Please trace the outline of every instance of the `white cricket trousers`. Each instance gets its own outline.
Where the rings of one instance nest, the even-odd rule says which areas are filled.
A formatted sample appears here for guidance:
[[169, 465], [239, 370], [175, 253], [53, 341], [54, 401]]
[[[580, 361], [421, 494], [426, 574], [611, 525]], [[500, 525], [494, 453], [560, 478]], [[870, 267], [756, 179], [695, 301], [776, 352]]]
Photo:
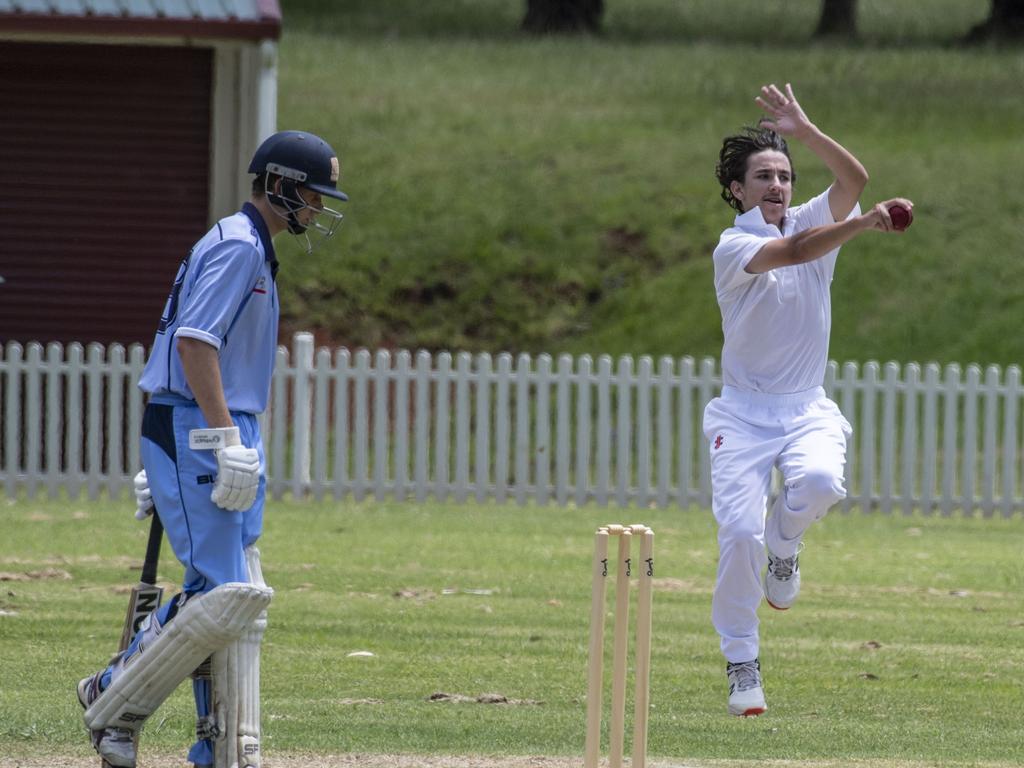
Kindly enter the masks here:
[[[712, 603], [712, 621], [721, 639], [721, 649], [728, 662], [743, 662], [759, 657], [758, 608], [763, 597], [762, 572], [767, 565], [766, 544], [775, 556], [790, 557], [797, 553], [801, 537], [811, 523], [825, 515], [831, 506], [845, 497], [844, 476], [847, 442], [853, 431], [836, 404], [826, 397], [823, 387], [792, 394], [776, 395], [743, 390], [727, 386], [705, 408], [703, 426], [709, 444], [714, 514], [718, 525], [719, 563]], [[782, 473], [783, 486], [769, 517], [767, 507], [773, 466]]]

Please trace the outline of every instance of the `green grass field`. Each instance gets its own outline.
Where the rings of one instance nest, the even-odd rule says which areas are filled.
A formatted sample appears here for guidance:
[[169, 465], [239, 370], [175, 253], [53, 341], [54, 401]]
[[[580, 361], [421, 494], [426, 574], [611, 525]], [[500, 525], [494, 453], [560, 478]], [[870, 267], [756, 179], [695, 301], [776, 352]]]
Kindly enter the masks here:
[[[1024, 122], [1024, 101], [1019, 98], [1024, 61], [1019, 48], [961, 48], [952, 43], [988, 13], [988, 0], [923, 0], [912, 5], [860, 0], [861, 42], [828, 47], [810, 40], [820, 2], [613, 0], [607, 3], [606, 34], [600, 39], [532, 39], [516, 31], [524, 4], [492, 0], [389, 3], [386, 15], [376, 3], [284, 0], [285, 30], [280, 49], [279, 126], [304, 126], [329, 137], [341, 155], [347, 219], [335, 241], [309, 258], [287, 249], [281, 277], [285, 330], [313, 329], [324, 344], [461, 350], [719, 356], [722, 332], [712, 285], [710, 252], [732, 217], [712, 176], [722, 136], [760, 116], [753, 99], [763, 81], [791, 82], [811, 117], [858, 155], [872, 175], [864, 203], [904, 194], [917, 202], [914, 227], [904, 236], [865, 235], [844, 248], [833, 289], [834, 313], [831, 353], [834, 359], [1011, 364], [1024, 360], [1024, 337], [1015, 331], [1024, 308], [1019, 286], [1024, 279], [1023, 187], [1015, 179], [1024, 157], [1016, 126]], [[817, 192], [829, 181], [810, 152], [796, 145], [797, 200]]]
[[[267, 580], [276, 590], [264, 652], [264, 749], [269, 767], [312, 751], [311, 765], [334, 765], [325, 756], [364, 754], [572, 757], [582, 750], [592, 531], [601, 522], [644, 520], [657, 531], [650, 753], [656, 765], [744, 765], [772, 759], [783, 765], [1009, 766], [1019, 758], [1023, 731], [1019, 717], [1024, 659], [1024, 573], [1020, 566], [1020, 520], [831, 515], [811, 530], [802, 562], [805, 587], [798, 605], [786, 613], [762, 610], [763, 662], [770, 713], [755, 720], [728, 717], [723, 666], [709, 616], [717, 547], [710, 514], [699, 509], [630, 511], [429, 504], [273, 503], [262, 547]], [[76, 680], [102, 665], [119, 635], [128, 585], [136, 580], [146, 535], [125, 502], [21, 501], [0, 504], [2, 594], [0, 598], [0, 752], [16, 765], [82, 765], [91, 753], [73, 690]], [[183, 756], [192, 730], [191, 697], [184, 685], [147, 725], [142, 755]], [[468, 697], [500, 693], [514, 704], [427, 701], [435, 692]], [[166, 546], [159, 578], [171, 588], [181, 575]]]

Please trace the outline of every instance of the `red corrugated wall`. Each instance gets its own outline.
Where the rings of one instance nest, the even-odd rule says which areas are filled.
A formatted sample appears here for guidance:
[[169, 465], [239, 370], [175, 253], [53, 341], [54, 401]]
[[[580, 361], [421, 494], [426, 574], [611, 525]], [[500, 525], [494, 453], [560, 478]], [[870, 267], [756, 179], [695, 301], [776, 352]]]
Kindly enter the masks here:
[[3, 42], [0, 46], [0, 278], [0, 341], [150, 342], [179, 264], [207, 227], [212, 50], [204, 48]]

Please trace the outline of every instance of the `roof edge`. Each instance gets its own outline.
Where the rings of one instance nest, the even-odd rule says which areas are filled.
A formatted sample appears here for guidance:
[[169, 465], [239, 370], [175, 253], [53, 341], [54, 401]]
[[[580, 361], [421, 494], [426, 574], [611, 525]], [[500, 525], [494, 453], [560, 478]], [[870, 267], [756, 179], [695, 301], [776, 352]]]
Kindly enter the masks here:
[[17, 32], [145, 37], [177, 37], [210, 39], [279, 40], [281, 35], [281, 15], [276, 0], [259, 0], [261, 19], [252, 21], [233, 19], [229, 20], [150, 18], [115, 16], [61, 16], [21, 13], [0, 13], [0, 32]]

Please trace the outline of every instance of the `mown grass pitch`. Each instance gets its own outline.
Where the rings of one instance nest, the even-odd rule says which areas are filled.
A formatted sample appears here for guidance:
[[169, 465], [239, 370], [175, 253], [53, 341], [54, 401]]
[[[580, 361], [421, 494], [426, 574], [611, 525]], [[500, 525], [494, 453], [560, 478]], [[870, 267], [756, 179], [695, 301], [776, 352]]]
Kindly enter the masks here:
[[[1018, 715], [1024, 664], [1024, 599], [1020, 520], [831, 515], [810, 531], [802, 561], [805, 588], [797, 606], [785, 613], [762, 610], [763, 664], [770, 711], [764, 717], [744, 721], [726, 716], [724, 667], [708, 614], [716, 560], [715, 528], [706, 510], [615, 510], [440, 504], [272, 502], [262, 547], [267, 579], [276, 589], [264, 654], [264, 715], [266, 764], [285, 768], [311, 751], [326, 767], [355, 755], [405, 755], [423, 765], [468, 762], [506, 767], [527, 756], [544, 756], [558, 766], [582, 750], [592, 533], [600, 522], [646, 522], [658, 532], [650, 752], [657, 765], [736, 765], [759, 759], [809, 765], [1009, 765], [1020, 753], [1022, 730]], [[77, 679], [101, 665], [117, 641], [128, 585], [136, 580], [145, 542], [145, 527], [133, 521], [128, 501], [21, 501], [0, 503], [0, 669], [0, 756], [71, 765], [91, 754], [72, 687]], [[192, 728], [190, 696], [184, 685], [147, 725], [142, 754], [182, 761]], [[165, 546], [161, 580], [175, 584], [181, 571]], [[477, 703], [483, 693], [504, 696], [510, 703]]]

